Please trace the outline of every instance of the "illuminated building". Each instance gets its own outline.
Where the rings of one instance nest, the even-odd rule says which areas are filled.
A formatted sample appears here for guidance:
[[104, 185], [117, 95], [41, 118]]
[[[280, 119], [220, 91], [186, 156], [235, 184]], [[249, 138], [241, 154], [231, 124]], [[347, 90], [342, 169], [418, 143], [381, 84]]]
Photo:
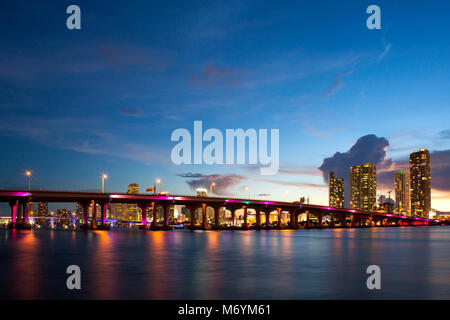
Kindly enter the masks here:
[[373, 165], [369, 163], [357, 166], [350, 167], [350, 192], [351, 194], [350, 205], [352, 209], [367, 211], [371, 211], [376, 209], [376, 167]]
[[195, 191], [197, 192], [197, 196], [200, 197], [207, 197], [207, 190], [202, 188], [199, 188]]
[[28, 216], [31, 217], [35, 216], [36, 211], [35, 213], [34, 203], [32, 202], [28, 202], [27, 204], [27, 208]]
[[[126, 220], [136, 221], [140, 221], [141, 219], [141, 213], [137, 205], [135, 204], [127, 204], [127, 218]], [[139, 185], [134, 183], [128, 186], [128, 194], [138, 194], [139, 192]]]
[[411, 216], [427, 218], [431, 209], [431, 186], [430, 163], [430, 152], [426, 149], [420, 149], [419, 151], [410, 154], [410, 175], [411, 197]]
[[38, 205], [38, 214], [40, 217], [44, 217], [48, 216], [48, 203], [46, 202], [39, 202]]
[[339, 208], [344, 208], [344, 179], [342, 178], [335, 178], [334, 173], [335, 172], [330, 172], [329, 175], [329, 205], [330, 207]]
[[70, 218], [70, 212], [66, 209], [58, 209], [56, 212], [56, 216], [60, 218]]
[[396, 171], [395, 174], [395, 213], [401, 215], [410, 216], [410, 184], [409, 173], [404, 171]]

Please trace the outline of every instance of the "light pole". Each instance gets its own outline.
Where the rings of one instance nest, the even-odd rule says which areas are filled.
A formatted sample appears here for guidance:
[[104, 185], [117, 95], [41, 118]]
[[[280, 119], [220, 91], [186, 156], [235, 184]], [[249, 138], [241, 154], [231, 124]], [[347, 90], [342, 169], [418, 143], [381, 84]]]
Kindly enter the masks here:
[[214, 183], [213, 181], [210, 185], [210, 193], [212, 194], [213, 187], [217, 186], [216, 185], [215, 181]]
[[159, 186], [161, 192], [161, 179], [159, 178], [158, 177], [155, 181], [154, 190], [155, 195], [156, 193], [156, 185], [160, 185]]
[[104, 193], [104, 181], [109, 177], [105, 174], [102, 174], [102, 178], [101, 176], [102, 180], [102, 193]]
[[248, 186], [245, 186], [245, 190], [249, 191], [248, 192], [248, 199], [250, 199], [250, 190]]
[[31, 191], [31, 178], [32, 174], [31, 171], [27, 170], [25, 173], [25, 174], [28, 178], [28, 191]]

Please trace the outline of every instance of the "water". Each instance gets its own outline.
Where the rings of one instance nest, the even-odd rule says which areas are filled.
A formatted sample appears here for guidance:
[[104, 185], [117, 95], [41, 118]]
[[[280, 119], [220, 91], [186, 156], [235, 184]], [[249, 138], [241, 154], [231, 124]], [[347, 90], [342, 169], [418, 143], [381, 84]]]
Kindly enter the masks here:
[[[40, 230], [0, 230], [0, 298], [43, 299], [226, 299], [450, 299], [450, 229], [446, 227], [400, 227], [396, 228], [302, 230], [294, 231], [198, 231], [146, 232], [135, 230], [94, 231]], [[73, 264], [79, 265], [82, 271], [82, 291], [69, 291], [66, 287], [66, 267]], [[372, 264], [380, 265], [382, 272], [382, 289], [378, 291], [369, 291], [366, 286], [366, 267]]]

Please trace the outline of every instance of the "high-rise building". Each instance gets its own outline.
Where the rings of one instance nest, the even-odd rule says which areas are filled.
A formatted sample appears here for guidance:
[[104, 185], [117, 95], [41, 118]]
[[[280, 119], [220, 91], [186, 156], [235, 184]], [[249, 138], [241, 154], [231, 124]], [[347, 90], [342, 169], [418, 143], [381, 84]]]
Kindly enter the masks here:
[[410, 184], [409, 173], [404, 171], [396, 171], [395, 174], [395, 213], [401, 215], [410, 216]]
[[48, 216], [48, 203], [46, 202], [39, 202], [38, 205], [38, 214], [40, 217], [44, 217]]
[[351, 195], [350, 200], [350, 205], [352, 209], [368, 211], [376, 210], [376, 167], [373, 165], [368, 163], [358, 166], [354, 166], [350, 168], [350, 191]]
[[410, 154], [410, 175], [411, 197], [411, 216], [427, 218], [431, 209], [431, 181], [430, 154], [427, 149], [420, 149], [419, 151]]
[[[139, 209], [137, 205], [135, 204], [128, 204], [127, 207], [127, 220], [136, 221], [140, 221], [141, 219], [141, 214]], [[138, 194], [139, 192], [139, 185], [135, 183], [128, 185], [128, 194]]]
[[329, 205], [330, 207], [339, 208], [343, 208], [344, 206], [344, 179], [342, 178], [335, 178], [334, 173], [335, 172], [330, 172], [329, 175]]
[[35, 216], [36, 214], [34, 204], [33, 202], [28, 202], [27, 204], [27, 208], [28, 216], [31, 217]]

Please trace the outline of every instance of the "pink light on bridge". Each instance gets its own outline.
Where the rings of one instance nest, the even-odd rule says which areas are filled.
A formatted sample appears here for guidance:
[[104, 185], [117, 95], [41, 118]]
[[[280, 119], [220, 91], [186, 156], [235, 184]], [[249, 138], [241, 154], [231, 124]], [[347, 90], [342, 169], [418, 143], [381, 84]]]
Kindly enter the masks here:
[[18, 208], [17, 204], [14, 204], [12, 207], [12, 222], [15, 223], [16, 223], [17, 215], [17, 206]]
[[7, 192], [8, 197], [9, 196], [20, 197], [26, 197], [31, 196], [31, 193], [27, 192]]

